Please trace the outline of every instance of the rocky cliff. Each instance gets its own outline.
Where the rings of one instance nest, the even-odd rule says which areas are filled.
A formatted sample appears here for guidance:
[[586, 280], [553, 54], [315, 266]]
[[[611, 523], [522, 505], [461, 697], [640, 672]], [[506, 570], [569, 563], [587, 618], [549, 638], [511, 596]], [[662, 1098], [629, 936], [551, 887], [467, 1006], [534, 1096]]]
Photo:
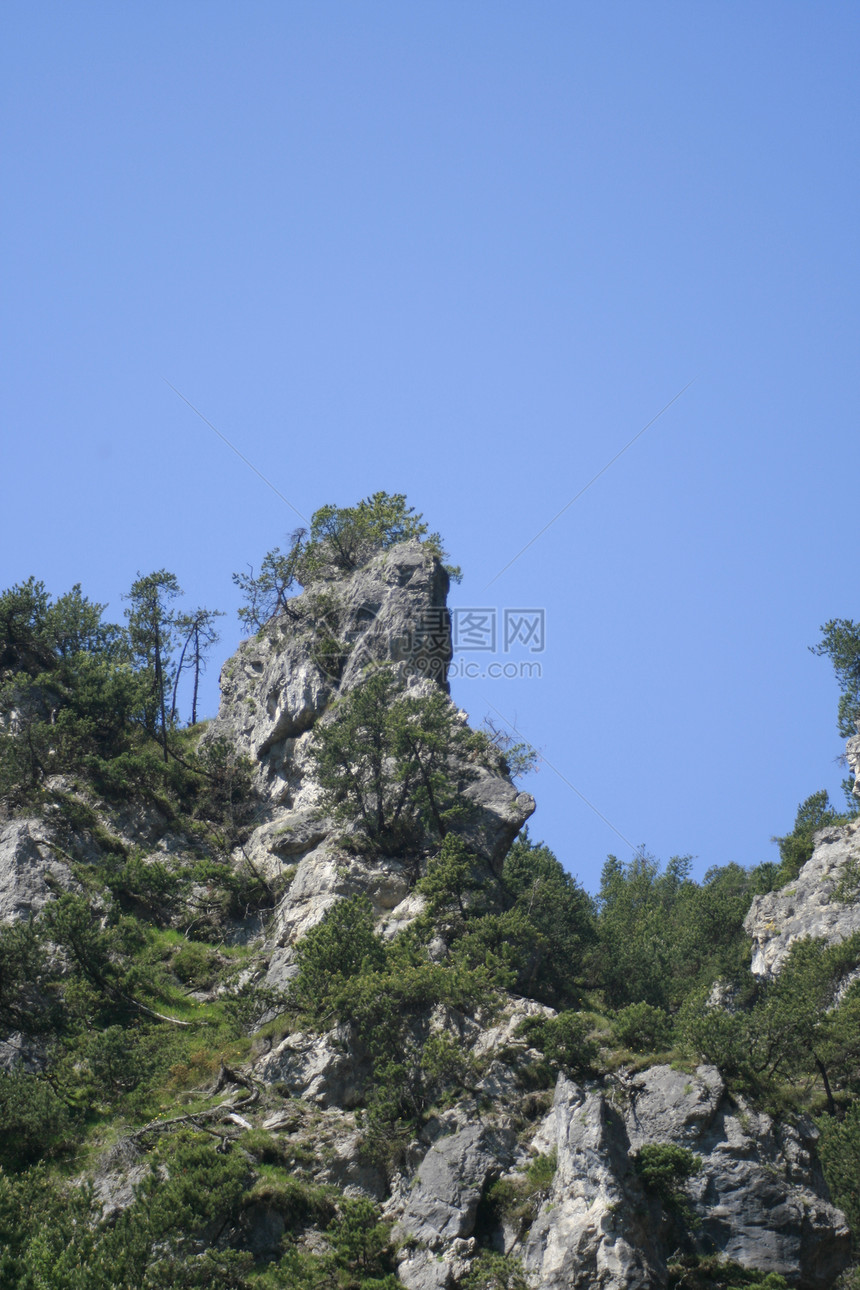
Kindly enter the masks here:
[[[382, 1202], [400, 1240], [399, 1279], [411, 1290], [440, 1290], [462, 1284], [482, 1244], [520, 1259], [530, 1285], [552, 1289], [628, 1290], [664, 1286], [677, 1234], [635, 1169], [635, 1153], [645, 1144], [677, 1144], [699, 1155], [703, 1165], [689, 1189], [696, 1246], [748, 1268], [784, 1274], [800, 1287], [828, 1287], [847, 1260], [850, 1240], [843, 1218], [829, 1203], [815, 1158], [816, 1132], [810, 1122], [782, 1126], [728, 1095], [718, 1072], [709, 1066], [685, 1072], [662, 1066], [585, 1085], [560, 1075], [549, 1105], [528, 1090], [526, 1072], [541, 1056], [516, 1036], [517, 1023], [540, 1008], [512, 997], [501, 1019], [440, 1015], [435, 1023], [478, 1059], [482, 1074], [456, 1105], [431, 1117], [408, 1149], [406, 1165], [389, 1180], [356, 1163], [356, 1112], [366, 1071], [343, 1028], [322, 1036], [292, 1033], [256, 1063], [256, 1077], [323, 1111], [335, 1160], [323, 1173]], [[421, 907], [401, 862], [343, 862], [330, 824], [314, 812], [316, 790], [305, 753], [312, 731], [336, 699], [359, 683], [368, 664], [393, 663], [409, 685], [443, 684], [450, 648], [446, 627], [444, 573], [413, 543], [381, 555], [329, 594], [327, 627], [339, 645], [320, 660], [314, 616], [317, 589], [294, 602], [293, 613], [241, 648], [222, 673], [222, 706], [208, 738], [224, 737], [254, 756], [270, 804], [248, 847], [256, 862], [272, 873], [295, 865], [295, 874], [270, 928], [268, 984], [288, 981], [294, 945], [336, 900], [360, 891], [370, 897], [380, 925], [390, 933], [404, 927]], [[491, 852], [502, 856], [534, 807], [502, 774], [485, 769], [466, 793], [481, 812], [480, 825]], [[493, 1189], [527, 1193], [529, 1163], [543, 1157], [555, 1163], [552, 1176], [513, 1219], [487, 1202]]]
[[751, 967], [754, 973], [763, 977], [772, 977], [778, 974], [792, 946], [802, 938], [816, 938], [831, 943], [841, 941], [860, 931], [860, 902], [857, 898], [860, 873], [860, 819], [843, 826], [823, 829], [815, 835], [815, 850], [795, 880], [779, 890], [755, 897], [744, 926], [753, 943]]
[[[347, 859], [335, 840], [336, 828], [316, 809], [319, 790], [310, 767], [308, 751], [315, 725], [376, 666], [389, 666], [410, 694], [423, 694], [437, 686], [446, 694], [451, 642], [446, 600], [448, 577], [438, 560], [428, 556], [416, 539], [380, 554], [349, 577], [313, 587], [291, 601], [289, 613], [274, 620], [225, 664], [221, 674], [222, 698], [219, 713], [205, 737], [211, 742], [221, 739], [253, 759], [264, 800], [259, 812], [262, 821], [244, 847], [252, 862], [274, 880], [289, 872], [292, 880], [269, 929], [270, 961], [266, 983], [279, 986], [289, 979], [293, 946], [339, 898], [360, 893], [369, 897], [382, 923], [391, 934], [408, 924], [422, 906], [413, 892], [405, 857], [367, 860], [353, 855]], [[492, 857], [501, 858], [534, 810], [534, 799], [489, 765], [474, 766], [463, 794], [470, 808], [468, 828]], [[465, 717], [451, 705], [456, 721], [465, 726]]]
[[[145, 1173], [142, 1152], [177, 1118], [242, 1149], [294, 1170], [317, 1200], [301, 1202], [267, 1175], [245, 1199], [242, 1215], [211, 1224], [210, 1244], [232, 1240], [262, 1264], [279, 1257], [286, 1233], [311, 1257], [326, 1246], [324, 1189], [373, 1202], [392, 1227], [398, 1283], [412, 1290], [526, 1286], [536, 1290], [656, 1290], [678, 1283], [679, 1269], [710, 1258], [756, 1274], [778, 1273], [799, 1290], [827, 1290], [850, 1259], [851, 1237], [842, 1214], [831, 1204], [816, 1156], [817, 1129], [805, 1117], [774, 1118], [731, 1091], [715, 1066], [608, 1062], [601, 1076], [577, 1073], [564, 1057], [550, 1064], [534, 1030], [557, 1019], [551, 1006], [507, 991], [483, 1001], [414, 1003], [402, 1040], [408, 1048], [434, 1041], [461, 1073], [436, 1104], [424, 1106], [386, 1161], [367, 1151], [374, 1055], [356, 1025], [340, 1019], [312, 1028], [279, 1022], [274, 1003], [241, 1066], [222, 1065], [219, 1078], [187, 1114], [129, 1131], [88, 1174], [106, 1215], [127, 1210]], [[235, 917], [224, 938], [251, 948], [240, 980], [246, 992], [282, 998], [298, 974], [302, 939], [348, 896], [367, 898], [377, 932], [390, 942], [420, 919], [428, 904], [415, 879], [427, 872], [427, 848], [387, 855], [357, 846], [348, 826], [327, 812], [312, 753], [315, 735], [380, 666], [390, 671], [406, 696], [443, 695], [453, 729], [467, 725], [447, 696], [446, 670], [452, 653], [446, 606], [447, 576], [438, 561], [415, 540], [381, 552], [354, 573], [309, 587], [223, 666], [221, 711], [204, 735], [204, 746], [249, 759], [257, 795], [255, 816], [232, 862], [261, 876], [277, 899], [265, 916]], [[0, 918], [21, 921], [76, 886], [75, 861], [104, 846], [104, 830], [138, 848], [144, 864], [191, 863], [194, 844], [151, 811], [139, 818], [112, 808], [70, 842], [46, 814], [6, 822], [0, 835]], [[860, 824], [820, 835], [814, 856], [791, 888], [757, 899], [748, 917], [755, 972], [773, 975], [798, 936], [844, 937], [860, 927], [860, 903], [836, 899], [840, 881], [860, 854]], [[510, 781], [502, 755], [489, 745], [467, 765], [447, 768], [462, 786], [452, 834], [497, 873], [535, 804]], [[657, 1184], [647, 1172], [648, 1148], [690, 1169], [671, 1185]], [[427, 972], [447, 954], [444, 938], [431, 939]], [[211, 984], [194, 995], [204, 1005], [226, 987]], [[14, 1069], [22, 1037], [10, 1034], [6, 1046]]]

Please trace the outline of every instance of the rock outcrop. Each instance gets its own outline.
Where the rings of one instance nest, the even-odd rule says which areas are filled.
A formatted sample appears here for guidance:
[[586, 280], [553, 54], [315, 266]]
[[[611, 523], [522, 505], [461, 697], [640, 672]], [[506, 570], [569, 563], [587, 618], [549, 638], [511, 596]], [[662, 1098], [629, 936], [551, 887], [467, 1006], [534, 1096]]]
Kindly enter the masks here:
[[[374, 1055], [370, 1038], [333, 1009], [324, 1034], [292, 1029], [275, 1010], [253, 1041], [253, 1058], [239, 1071], [224, 1066], [206, 1097], [224, 1102], [139, 1129], [109, 1151], [90, 1181], [107, 1217], [131, 1205], [144, 1173], [142, 1138], [177, 1122], [229, 1126], [235, 1142], [252, 1130], [286, 1173], [295, 1165], [306, 1187], [336, 1186], [347, 1197], [370, 1197], [393, 1226], [399, 1281], [409, 1290], [458, 1290], [487, 1248], [517, 1261], [531, 1290], [665, 1290], [676, 1255], [716, 1255], [751, 1270], [783, 1274], [797, 1290], [827, 1290], [850, 1259], [851, 1237], [842, 1215], [830, 1202], [816, 1157], [817, 1129], [804, 1119], [778, 1122], [730, 1092], [714, 1066], [685, 1071], [665, 1065], [578, 1080], [558, 1070], [529, 1040], [555, 1013], [543, 1004], [503, 993], [454, 1005], [420, 993], [397, 1044], [439, 1039], [439, 1052], [461, 1059], [463, 1072], [383, 1123], [397, 1136], [396, 1151], [368, 1151]], [[378, 855], [349, 846], [348, 826], [328, 818], [311, 750], [315, 730], [377, 665], [392, 668], [410, 696], [446, 695], [451, 647], [444, 568], [414, 540], [381, 553], [350, 575], [313, 584], [223, 666], [221, 711], [204, 738], [248, 758], [258, 796], [256, 825], [234, 857], [279, 893], [275, 908], [244, 922], [243, 984], [280, 989], [296, 974], [295, 945], [337, 902], [357, 894], [369, 899], [378, 931], [390, 939], [422, 913], [423, 901], [415, 886], [429, 848], [415, 843], [416, 854]], [[804, 935], [840, 940], [860, 929], [860, 902], [840, 898], [860, 862], [860, 822], [817, 834], [815, 852], [794, 885], [754, 901], [746, 926], [753, 939], [753, 970], [763, 977], [777, 974], [793, 942]], [[512, 784], [501, 756], [489, 747], [466, 766], [445, 752], [459, 783], [457, 830], [497, 873], [512, 842], [534, 809], [533, 799]], [[0, 829], [0, 922], [27, 919], [75, 881], [45, 819], [11, 820]], [[277, 1259], [291, 1212], [277, 1188], [259, 1187], [242, 1210], [244, 1247], [259, 1259]], [[123, 849], [145, 842], [148, 860], [184, 847], [154, 808], [114, 809], [110, 824]], [[680, 1147], [700, 1164], [672, 1197], [649, 1187], [639, 1152], [652, 1147]], [[0, 1067], [23, 1070], [29, 1059], [22, 1035], [7, 1038]], [[326, 1248], [325, 1230], [309, 1206], [302, 1238], [309, 1250]], [[421, 967], [436, 972], [449, 948], [437, 935]], [[465, 718], [446, 697], [451, 722], [465, 726]], [[860, 735], [851, 754], [860, 773]]]
[[[518, 1020], [543, 1008], [522, 1000], [495, 1027], [459, 1030], [459, 1041], [492, 1063], [472, 1093], [450, 1109], [430, 1117], [391, 1182], [384, 1212], [393, 1220], [401, 1252], [398, 1277], [409, 1290], [453, 1290], [471, 1267], [480, 1241], [519, 1259], [533, 1290], [656, 1290], [667, 1285], [668, 1264], [682, 1240], [685, 1253], [715, 1254], [746, 1268], [781, 1274], [800, 1290], [828, 1290], [850, 1257], [851, 1238], [842, 1214], [831, 1205], [814, 1153], [818, 1134], [811, 1122], [780, 1123], [729, 1094], [717, 1069], [706, 1065], [688, 1073], [662, 1065], [585, 1084], [560, 1075], [549, 1110], [524, 1132], [540, 1101], [524, 1091], [522, 1075], [540, 1056], [513, 1038]], [[365, 1073], [356, 1064], [346, 1029], [320, 1038], [294, 1034], [256, 1064], [255, 1077], [283, 1083], [293, 1098], [325, 1108], [334, 1137], [329, 1155], [345, 1162], [357, 1140], [353, 1108]], [[637, 1154], [643, 1146], [673, 1144], [699, 1156], [701, 1167], [682, 1191], [691, 1216], [682, 1235], [637, 1170]], [[527, 1198], [527, 1169], [537, 1157], [549, 1161], [553, 1176], [532, 1201], [512, 1217], [487, 1202], [500, 1179]], [[356, 1161], [350, 1184], [353, 1194], [384, 1195], [378, 1174], [361, 1175]]]
[[[336, 900], [359, 893], [369, 896], [382, 925], [391, 935], [413, 919], [422, 907], [400, 862], [387, 859], [368, 861], [352, 855], [346, 864], [336, 828], [320, 812], [309, 747], [314, 727], [336, 700], [353, 691], [373, 665], [390, 665], [411, 694], [448, 693], [447, 670], [452, 652], [447, 606], [448, 576], [439, 562], [415, 539], [385, 551], [340, 580], [315, 584], [289, 602], [289, 609], [240, 647], [221, 672], [222, 699], [218, 715], [206, 735], [208, 743], [222, 739], [251, 760], [262, 799], [261, 821], [244, 848], [253, 865], [275, 881], [289, 875], [289, 889], [277, 908], [269, 936], [271, 949], [267, 985], [280, 987], [291, 977], [291, 945], [322, 918]], [[475, 764], [462, 795], [472, 809], [462, 827], [496, 861], [504, 856], [535, 807], [532, 796], [518, 791], [502, 768]], [[465, 717], [450, 704], [455, 720], [465, 726]]]
[[804, 937], [819, 938], [831, 943], [843, 940], [860, 930], [860, 893], [855, 890], [860, 872], [860, 818], [844, 826], [826, 828], [815, 834], [815, 850], [794, 881], [779, 890], [755, 897], [744, 924], [745, 929], [753, 942], [751, 969], [757, 976], [770, 977], [778, 974], [792, 945]]
[[742, 1266], [789, 1276], [800, 1288], [829, 1288], [849, 1257], [850, 1235], [841, 1214], [830, 1205], [814, 1158], [815, 1128], [778, 1126], [768, 1117], [728, 1097], [717, 1069], [705, 1066], [689, 1074], [658, 1065], [630, 1079], [602, 1088], [584, 1088], [561, 1076], [552, 1109], [532, 1143], [534, 1150], [556, 1152], [557, 1166], [554, 1182], [523, 1245], [524, 1265], [542, 1289], [641, 1290], [666, 1284], [666, 1259], [673, 1250], [674, 1234], [667, 1229], [654, 1196], [645, 1188], [635, 1166], [635, 1153], [646, 1144], [675, 1144], [700, 1156], [701, 1169], [684, 1189], [694, 1216], [691, 1239], [701, 1254], [715, 1251]]
[[0, 923], [4, 923], [26, 920], [37, 915], [58, 890], [68, 890], [73, 884], [69, 867], [59, 856], [50, 831], [44, 820], [32, 818], [11, 820], [0, 828]]
[[[664, 1066], [583, 1085], [561, 1075], [549, 1110], [538, 1120], [524, 1072], [541, 1060], [516, 1033], [522, 1017], [553, 1013], [530, 1001], [515, 1001], [495, 1023], [438, 1018], [482, 1072], [471, 1092], [454, 1107], [429, 1118], [388, 1184], [355, 1157], [358, 1110], [369, 1071], [366, 1056], [355, 1049], [347, 1026], [321, 1036], [294, 1032], [256, 1062], [254, 1077], [328, 1117], [329, 1158], [353, 1192], [383, 1199], [400, 1245], [399, 1279], [410, 1290], [452, 1290], [468, 1273], [481, 1243], [518, 1258], [534, 1290], [649, 1290], [667, 1285], [667, 1266], [679, 1235], [636, 1168], [636, 1153], [647, 1144], [677, 1144], [701, 1157], [701, 1170], [686, 1186], [685, 1199], [695, 1217], [684, 1238], [701, 1254], [716, 1252], [742, 1266], [785, 1274], [802, 1290], [826, 1290], [849, 1257], [850, 1237], [841, 1214], [830, 1205], [815, 1157], [814, 1127], [780, 1125], [729, 1096], [717, 1070], [706, 1066], [688, 1074]], [[206, 738], [226, 740], [253, 760], [264, 816], [245, 848], [254, 865], [273, 879], [289, 875], [289, 885], [269, 927], [267, 986], [283, 986], [293, 974], [293, 945], [339, 900], [359, 892], [369, 897], [380, 928], [391, 936], [418, 914], [422, 904], [402, 859], [345, 855], [332, 822], [322, 815], [308, 747], [314, 728], [335, 701], [359, 684], [369, 664], [390, 664], [413, 693], [445, 689], [450, 647], [445, 599], [448, 578], [415, 541], [387, 551], [345, 580], [311, 587], [224, 666], [221, 709]], [[857, 831], [830, 830], [823, 837], [797, 892], [759, 899], [749, 918], [756, 929], [757, 970], [776, 971], [794, 935], [846, 932], [854, 915], [828, 897], [856, 845]], [[498, 767], [483, 766], [465, 788], [476, 833], [489, 854], [501, 859], [534, 807]], [[513, 1221], [487, 1206], [495, 1182], [523, 1187], [530, 1161], [539, 1156], [556, 1162], [552, 1181], [534, 1200], [531, 1222]], [[780, 907], [781, 933], [769, 932], [779, 900], [793, 901], [794, 924]]]
[[220, 712], [207, 733], [207, 740], [223, 739], [259, 767], [258, 781], [272, 799], [285, 803], [298, 793], [302, 759], [300, 741], [335, 698], [355, 688], [369, 664], [395, 664], [402, 677], [428, 678], [447, 691], [447, 669], [452, 655], [449, 617], [446, 602], [449, 580], [443, 566], [414, 539], [383, 552], [346, 578], [314, 584], [289, 602], [289, 609], [245, 642], [222, 669]]

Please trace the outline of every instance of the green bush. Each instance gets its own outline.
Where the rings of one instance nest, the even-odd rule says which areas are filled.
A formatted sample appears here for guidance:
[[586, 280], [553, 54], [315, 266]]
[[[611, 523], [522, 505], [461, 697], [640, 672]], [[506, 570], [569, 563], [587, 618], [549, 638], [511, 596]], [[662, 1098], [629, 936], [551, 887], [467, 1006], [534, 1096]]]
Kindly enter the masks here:
[[216, 979], [219, 963], [218, 955], [213, 949], [198, 942], [187, 942], [174, 953], [171, 962], [171, 968], [175, 975], [187, 986], [198, 989], [208, 989]]
[[554, 1179], [557, 1167], [557, 1153], [554, 1149], [550, 1154], [536, 1156], [530, 1161], [524, 1173], [499, 1179], [491, 1185], [481, 1203], [479, 1219], [480, 1226], [491, 1231], [500, 1227], [503, 1221], [513, 1225], [521, 1236], [526, 1232], [536, 1218], [541, 1205], [549, 1193]]
[[326, 1030], [341, 1021], [352, 1028], [353, 1039], [372, 1072], [365, 1091], [365, 1155], [383, 1168], [391, 1168], [398, 1158], [407, 1124], [420, 1118], [434, 1101], [462, 1088], [473, 1072], [473, 1063], [450, 1038], [429, 1023], [434, 1008], [439, 1004], [453, 1010], [488, 1008], [496, 999], [493, 976], [484, 966], [468, 967], [454, 959], [437, 964], [412, 930], [387, 942], [374, 931], [373, 909], [366, 897], [357, 896], [336, 903], [296, 947], [297, 974], [290, 986], [288, 1004], [303, 1024]]
[[73, 1120], [68, 1108], [47, 1081], [37, 1076], [21, 1072], [0, 1073], [0, 1165], [8, 1169], [21, 1168], [67, 1145], [72, 1137]]
[[[418, 538], [429, 553], [444, 562], [447, 558], [439, 533], [430, 533], [421, 515], [408, 505], [404, 494], [389, 494], [380, 491], [361, 501], [354, 507], [323, 506], [313, 513], [309, 530], [300, 528], [291, 535], [290, 549], [286, 554], [276, 547], [264, 556], [257, 575], [244, 573], [233, 574], [233, 580], [246, 600], [238, 612], [240, 622], [258, 632], [275, 616], [291, 612], [290, 598], [296, 584], [305, 586], [341, 577], [360, 567], [377, 554], [400, 542]], [[459, 567], [444, 564], [450, 578], [459, 582], [461, 575]], [[343, 648], [336, 641], [336, 650]]]
[[466, 727], [442, 690], [418, 696], [404, 692], [392, 669], [380, 667], [370, 673], [362, 683], [336, 703], [329, 718], [316, 725], [310, 747], [317, 780], [322, 790], [320, 805], [331, 817], [358, 831], [355, 841], [366, 850], [401, 856], [415, 854], [429, 838], [440, 843], [456, 822], [464, 816], [463, 787], [476, 774], [471, 758], [483, 741]]
[[668, 1270], [668, 1290], [755, 1290], [789, 1290], [789, 1283], [779, 1274], [745, 1268], [731, 1261], [725, 1261], [716, 1256], [699, 1257], [691, 1254], [678, 1263], [670, 1263]]
[[700, 1171], [702, 1160], [687, 1149], [671, 1143], [658, 1144], [645, 1144], [635, 1153], [634, 1160], [636, 1170], [646, 1188], [657, 1195], [666, 1209], [689, 1219], [691, 1212], [683, 1190], [683, 1185]]
[[845, 1214], [853, 1233], [855, 1241], [860, 1248], [860, 1102], [855, 1101], [848, 1109], [841, 1120], [831, 1116], [821, 1116], [817, 1122], [821, 1134], [819, 1151], [825, 1176], [834, 1202]]
[[772, 839], [778, 843], [780, 860], [773, 884], [776, 890], [795, 880], [803, 866], [811, 857], [814, 849], [814, 835], [818, 830], [847, 822], [850, 816], [836, 811], [831, 805], [827, 791], [821, 790], [808, 797], [798, 808], [792, 833]]
[[736, 1002], [731, 1011], [712, 1002], [703, 990], [692, 996], [683, 1007], [677, 1029], [694, 1055], [714, 1063], [735, 1087], [777, 1107], [786, 1084], [804, 1078], [820, 1078], [831, 1115], [836, 1111], [835, 1094], [845, 1089], [857, 1091], [857, 1064], [860, 1051], [860, 988], [853, 987], [840, 997], [841, 983], [860, 963], [860, 934], [856, 934], [830, 946], [822, 940], [803, 939], [793, 944], [778, 977], [771, 981], [753, 983], [742, 1008]]
[[514, 1256], [487, 1251], [482, 1251], [473, 1263], [470, 1272], [462, 1282], [463, 1290], [529, 1290], [529, 1284], [525, 1277], [520, 1259]]
[[621, 1044], [635, 1052], [657, 1052], [663, 1050], [671, 1040], [672, 1026], [670, 1016], [664, 1009], [655, 1007], [644, 1002], [629, 1005], [616, 1013], [612, 1020], [612, 1028], [616, 1037]]
[[482, 965], [493, 971], [499, 984], [554, 1007], [569, 1008], [579, 1003], [583, 996], [588, 955], [595, 938], [593, 902], [545, 845], [532, 843], [525, 829], [515, 842], [499, 874], [458, 835], [448, 833], [437, 853], [429, 858], [426, 875], [417, 884], [427, 903], [424, 924], [428, 936], [441, 936], [457, 960], [470, 968]]
[[574, 1011], [561, 1012], [555, 1017], [528, 1017], [518, 1026], [517, 1034], [525, 1039], [530, 1046], [538, 1049], [546, 1058], [552, 1073], [561, 1070], [574, 1075], [585, 1075], [591, 1071], [597, 1055], [597, 1044], [590, 1038], [591, 1022], [587, 1017]]

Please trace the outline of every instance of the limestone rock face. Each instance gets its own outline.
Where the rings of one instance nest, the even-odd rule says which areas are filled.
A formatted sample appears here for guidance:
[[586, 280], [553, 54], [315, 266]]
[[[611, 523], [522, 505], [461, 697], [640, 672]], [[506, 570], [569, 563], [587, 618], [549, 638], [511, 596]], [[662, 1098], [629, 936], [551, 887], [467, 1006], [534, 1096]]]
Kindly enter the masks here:
[[852, 873], [856, 875], [860, 861], [860, 818], [844, 826], [823, 829], [815, 835], [815, 850], [795, 881], [780, 890], [755, 897], [743, 926], [753, 941], [751, 971], [764, 978], [778, 974], [792, 945], [804, 937], [822, 938], [830, 943], [841, 941], [860, 930], [860, 898], [839, 888], [844, 885], [850, 889]]
[[407, 674], [430, 679], [447, 691], [447, 670], [451, 656], [450, 627], [446, 605], [449, 578], [439, 561], [427, 554], [419, 541], [408, 541], [381, 553], [347, 578], [315, 584], [289, 602], [289, 611], [270, 622], [253, 638], [243, 643], [221, 671], [221, 706], [206, 738], [223, 738], [261, 767], [261, 780], [272, 797], [280, 800], [290, 785], [295, 740], [308, 731], [333, 698], [354, 688], [369, 663], [395, 663]]
[[436, 1252], [444, 1249], [455, 1240], [472, 1235], [479, 1201], [488, 1176], [494, 1172], [496, 1176], [501, 1172], [501, 1163], [510, 1160], [515, 1142], [512, 1134], [489, 1129], [480, 1124], [470, 1124], [455, 1132], [442, 1137], [432, 1145], [420, 1165], [399, 1222], [400, 1232]]
[[468, 1268], [467, 1257], [474, 1252], [476, 1242], [472, 1239], [479, 1202], [489, 1180], [498, 1176], [513, 1157], [516, 1140], [511, 1128], [468, 1123], [442, 1136], [432, 1145], [420, 1164], [412, 1186], [404, 1198], [397, 1225], [398, 1237], [410, 1247], [417, 1246], [398, 1267], [399, 1278], [411, 1290], [431, 1290], [452, 1285]]
[[[646, 1188], [636, 1166], [636, 1153], [647, 1144], [675, 1144], [699, 1156], [702, 1169], [684, 1186], [685, 1200], [694, 1216], [684, 1240], [701, 1255], [716, 1252], [744, 1267], [784, 1275], [797, 1290], [828, 1290], [850, 1259], [851, 1239], [843, 1217], [829, 1202], [815, 1154], [817, 1131], [810, 1122], [779, 1123], [729, 1094], [716, 1067], [702, 1066], [689, 1074], [664, 1065], [581, 1084], [562, 1075], [557, 1081], [551, 1109], [536, 1121], [517, 1071], [540, 1059], [516, 1035], [522, 1017], [552, 1011], [521, 999], [490, 1027], [440, 1014], [434, 1019], [474, 1055], [493, 1059], [485, 1075], [455, 1106], [431, 1116], [409, 1147], [384, 1204], [401, 1248], [398, 1278], [410, 1290], [454, 1290], [468, 1273], [481, 1242], [520, 1259], [532, 1290], [660, 1290], [668, 1284], [668, 1264], [681, 1238], [657, 1196]], [[379, 1176], [365, 1178], [357, 1160], [350, 1169], [350, 1151], [358, 1141], [349, 1110], [359, 1104], [369, 1067], [355, 1056], [347, 1026], [324, 1036], [293, 1034], [255, 1064], [256, 1079], [286, 1084], [284, 1091], [344, 1119], [333, 1141], [330, 1168], [342, 1171], [356, 1192], [383, 1198]], [[481, 1205], [495, 1180], [524, 1180], [529, 1163], [538, 1155], [555, 1159], [555, 1175], [536, 1199], [530, 1219], [522, 1223], [481, 1217]]]
[[850, 1235], [841, 1214], [830, 1205], [812, 1153], [817, 1133], [811, 1125], [801, 1130], [783, 1126], [728, 1099], [717, 1069], [701, 1066], [692, 1076], [658, 1065], [611, 1089], [584, 1088], [561, 1076], [552, 1108], [531, 1146], [545, 1153], [556, 1150], [558, 1165], [552, 1188], [522, 1246], [523, 1263], [542, 1290], [646, 1290], [666, 1284], [666, 1259], [672, 1248], [669, 1231], [662, 1231], [659, 1208], [636, 1172], [633, 1155], [645, 1143], [675, 1143], [701, 1157], [702, 1169], [686, 1186], [687, 1199], [697, 1217], [696, 1242], [703, 1253], [710, 1247], [745, 1267], [782, 1273], [804, 1290], [826, 1290], [849, 1259]]
[[0, 828], [0, 922], [11, 922], [28, 919], [38, 913], [52, 898], [56, 889], [67, 890], [74, 884], [68, 866], [59, 859], [51, 846], [50, 832], [44, 821], [36, 819], [11, 820]]
[[259, 1062], [256, 1071], [258, 1078], [267, 1083], [283, 1083], [291, 1096], [299, 1095], [324, 1107], [352, 1108], [360, 1100], [363, 1084], [368, 1072], [367, 1063], [358, 1062], [350, 1050], [348, 1032], [336, 1030], [325, 1036], [297, 1033], [289, 1036]]
[[553, 1107], [532, 1145], [541, 1152], [557, 1154], [557, 1168], [549, 1196], [526, 1238], [523, 1253], [524, 1266], [535, 1275], [535, 1283], [552, 1290], [573, 1287], [641, 1289], [665, 1283], [665, 1264], [650, 1231], [660, 1223], [640, 1186], [628, 1156], [629, 1144], [621, 1117], [601, 1091], [584, 1089], [562, 1077], [557, 1085]]
[[[386, 935], [408, 925], [424, 905], [413, 891], [417, 858], [368, 860], [344, 853], [337, 840], [338, 832], [320, 811], [309, 748], [315, 725], [334, 701], [359, 685], [369, 664], [392, 664], [411, 695], [447, 692], [447, 669], [451, 656], [450, 626], [446, 604], [448, 577], [441, 564], [414, 540], [384, 551], [348, 577], [315, 584], [291, 601], [287, 611], [242, 645], [221, 671], [222, 698], [219, 713], [206, 735], [207, 742], [223, 739], [253, 762], [262, 799], [261, 822], [245, 845], [245, 857], [270, 880], [291, 879], [268, 932], [271, 945], [267, 985], [281, 988], [292, 974], [291, 945], [315, 925], [337, 900], [356, 894], [368, 895]], [[471, 808], [460, 831], [494, 863], [500, 862], [535, 807], [531, 795], [519, 792], [501, 768], [474, 763], [465, 779], [461, 798]], [[466, 726], [465, 716], [451, 705], [453, 718]]]

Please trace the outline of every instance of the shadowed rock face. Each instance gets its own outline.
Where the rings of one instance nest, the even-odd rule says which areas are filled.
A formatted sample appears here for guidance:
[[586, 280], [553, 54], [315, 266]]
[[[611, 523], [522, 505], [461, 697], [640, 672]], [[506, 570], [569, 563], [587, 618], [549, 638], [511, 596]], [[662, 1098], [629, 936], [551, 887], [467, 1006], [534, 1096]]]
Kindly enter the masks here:
[[829, 1203], [812, 1153], [817, 1134], [813, 1126], [785, 1127], [729, 1098], [716, 1068], [702, 1066], [692, 1075], [658, 1065], [607, 1090], [583, 1088], [565, 1078], [559, 1080], [552, 1109], [534, 1141], [537, 1148], [557, 1151], [558, 1165], [553, 1186], [525, 1242], [523, 1263], [545, 1290], [579, 1288], [640, 1290], [666, 1285], [666, 1257], [672, 1250], [671, 1232], [661, 1230], [660, 1212], [635, 1170], [632, 1155], [644, 1144], [675, 1143], [700, 1156], [702, 1169], [684, 1188], [695, 1216], [694, 1239], [702, 1254], [714, 1249], [742, 1266], [784, 1274], [805, 1290], [827, 1290], [850, 1257], [850, 1235], [841, 1214]]
[[841, 941], [860, 930], [860, 899], [842, 899], [840, 889], [860, 861], [860, 819], [846, 826], [822, 829], [815, 836], [815, 848], [812, 856], [802, 868], [797, 879], [780, 890], [755, 897], [743, 927], [753, 940], [751, 968], [757, 976], [772, 977], [779, 973], [792, 945], [805, 937], [820, 938], [830, 943]]

